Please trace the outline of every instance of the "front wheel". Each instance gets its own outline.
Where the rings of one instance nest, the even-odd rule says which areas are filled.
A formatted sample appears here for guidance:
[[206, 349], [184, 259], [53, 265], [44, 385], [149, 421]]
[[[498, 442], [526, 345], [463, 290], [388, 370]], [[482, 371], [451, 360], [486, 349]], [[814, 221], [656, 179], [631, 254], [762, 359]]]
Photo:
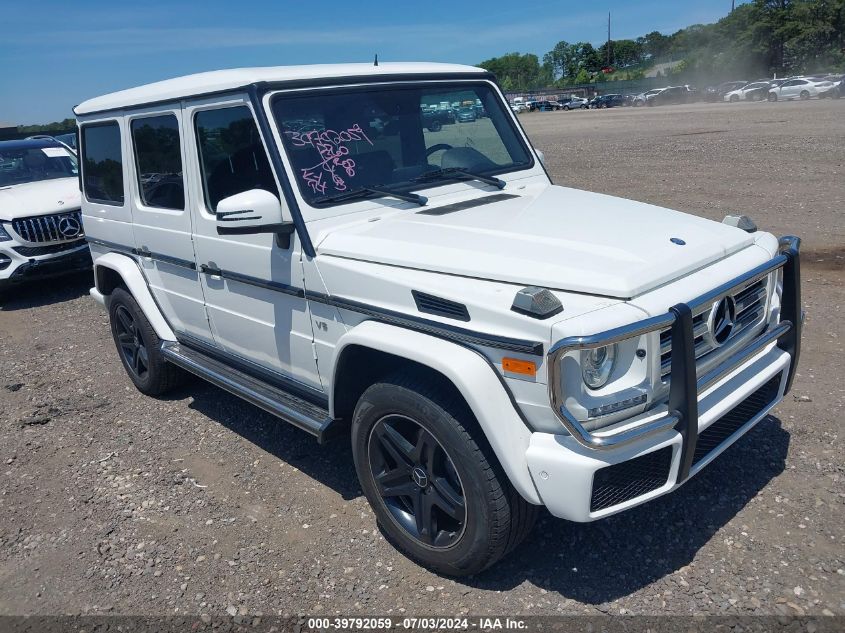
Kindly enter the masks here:
[[351, 431], [354, 462], [364, 492], [387, 539], [402, 553], [424, 566], [448, 575], [465, 575], [477, 573], [494, 564], [523, 540], [532, 527], [538, 508], [528, 503], [513, 489], [471, 413], [463, 401], [433, 381], [409, 373], [395, 375], [368, 388], [361, 397], [354, 412]]
[[808, 91], [804, 90], [805, 91], [801, 91], [800, 95], [800, 99], [803, 100], [807, 100], [810, 98], [810, 94]]
[[442, 123], [439, 121], [432, 121], [429, 125], [428, 127], [429, 131], [434, 132], [439, 132], [442, 128]]
[[773, 93], [769, 93], [768, 97], [768, 101], [771, 102], [776, 102], [778, 99], [777, 94]]

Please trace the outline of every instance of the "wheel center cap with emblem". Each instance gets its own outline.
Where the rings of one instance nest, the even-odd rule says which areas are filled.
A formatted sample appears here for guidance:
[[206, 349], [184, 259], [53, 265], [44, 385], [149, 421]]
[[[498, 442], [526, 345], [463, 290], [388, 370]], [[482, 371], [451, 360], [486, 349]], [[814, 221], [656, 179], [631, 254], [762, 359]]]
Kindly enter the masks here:
[[79, 221], [74, 218], [69, 216], [65, 216], [60, 219], [58, 225], [58, 229], [62, 236], [69, 239], [79, 236], [81, 231], [81, 226]]
[[713, 304], [708, 322], [708, 331], [712, 341], [715, 346], [722, 346], [729, 338], [734, 328], [736, 315], [736, 308], [735, 303], [732, 297], [725, 297]]
[[428, 484], [428, 478], [426, 473], [423, 469], [419, 467], [415, 467], [411, 473], [412, 479], [417, 486], [421, 488], [426, 488]]

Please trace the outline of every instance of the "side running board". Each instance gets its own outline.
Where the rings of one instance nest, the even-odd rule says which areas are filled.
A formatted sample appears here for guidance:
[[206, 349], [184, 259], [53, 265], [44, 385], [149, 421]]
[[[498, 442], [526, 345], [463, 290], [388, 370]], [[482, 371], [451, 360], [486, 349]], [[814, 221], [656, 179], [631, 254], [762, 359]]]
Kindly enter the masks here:
[[322, 444], [339, 430], [340, 422], [329, 417], [328, 410], [269, 383], [229, 366], [210, 356], [177, 342], [164, 341], [161, 345], [161, 351], [166, 360], [251, 403], [307, 432], [312, 433]]

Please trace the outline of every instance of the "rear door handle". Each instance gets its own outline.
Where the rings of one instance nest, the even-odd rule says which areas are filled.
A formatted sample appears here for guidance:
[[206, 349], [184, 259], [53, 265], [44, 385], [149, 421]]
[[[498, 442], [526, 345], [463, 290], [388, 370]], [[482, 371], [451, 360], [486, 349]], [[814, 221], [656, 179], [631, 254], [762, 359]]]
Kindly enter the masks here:
[[208, 275], [213, 276], [222, 276], [222, 270], [207, 264], [202, 264], [200, 267], [201, 272]]

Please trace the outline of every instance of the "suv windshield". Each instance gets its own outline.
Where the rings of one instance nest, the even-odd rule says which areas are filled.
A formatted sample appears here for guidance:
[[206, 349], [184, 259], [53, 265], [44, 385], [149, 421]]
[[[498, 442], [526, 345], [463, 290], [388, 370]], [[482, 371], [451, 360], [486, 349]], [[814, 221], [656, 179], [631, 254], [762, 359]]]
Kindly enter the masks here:
[[0, 148], [0, 186], [6, 186], [52, 179], [72, 177], [77, 177], [77, 159], [62, 146], [54, 147], [36, 147]]
[[[338, 204], [356, 199], [337, 195], [370, 187], [409, 191], [438, 185], [447, 180], [466, 179], [459, 171], [488, 175], [523, 169], [532, 165], [532, 158], [498, 96], [487, 83], [466, 82], [410, 86], [392, 85], [337, 89], [306, 93], [281, 93], [274, 98], [272, 109], [299, 188], [307, 202], [315, 206]], [[378, 192], [368, 192], [372, 195], [385, 195]]]

